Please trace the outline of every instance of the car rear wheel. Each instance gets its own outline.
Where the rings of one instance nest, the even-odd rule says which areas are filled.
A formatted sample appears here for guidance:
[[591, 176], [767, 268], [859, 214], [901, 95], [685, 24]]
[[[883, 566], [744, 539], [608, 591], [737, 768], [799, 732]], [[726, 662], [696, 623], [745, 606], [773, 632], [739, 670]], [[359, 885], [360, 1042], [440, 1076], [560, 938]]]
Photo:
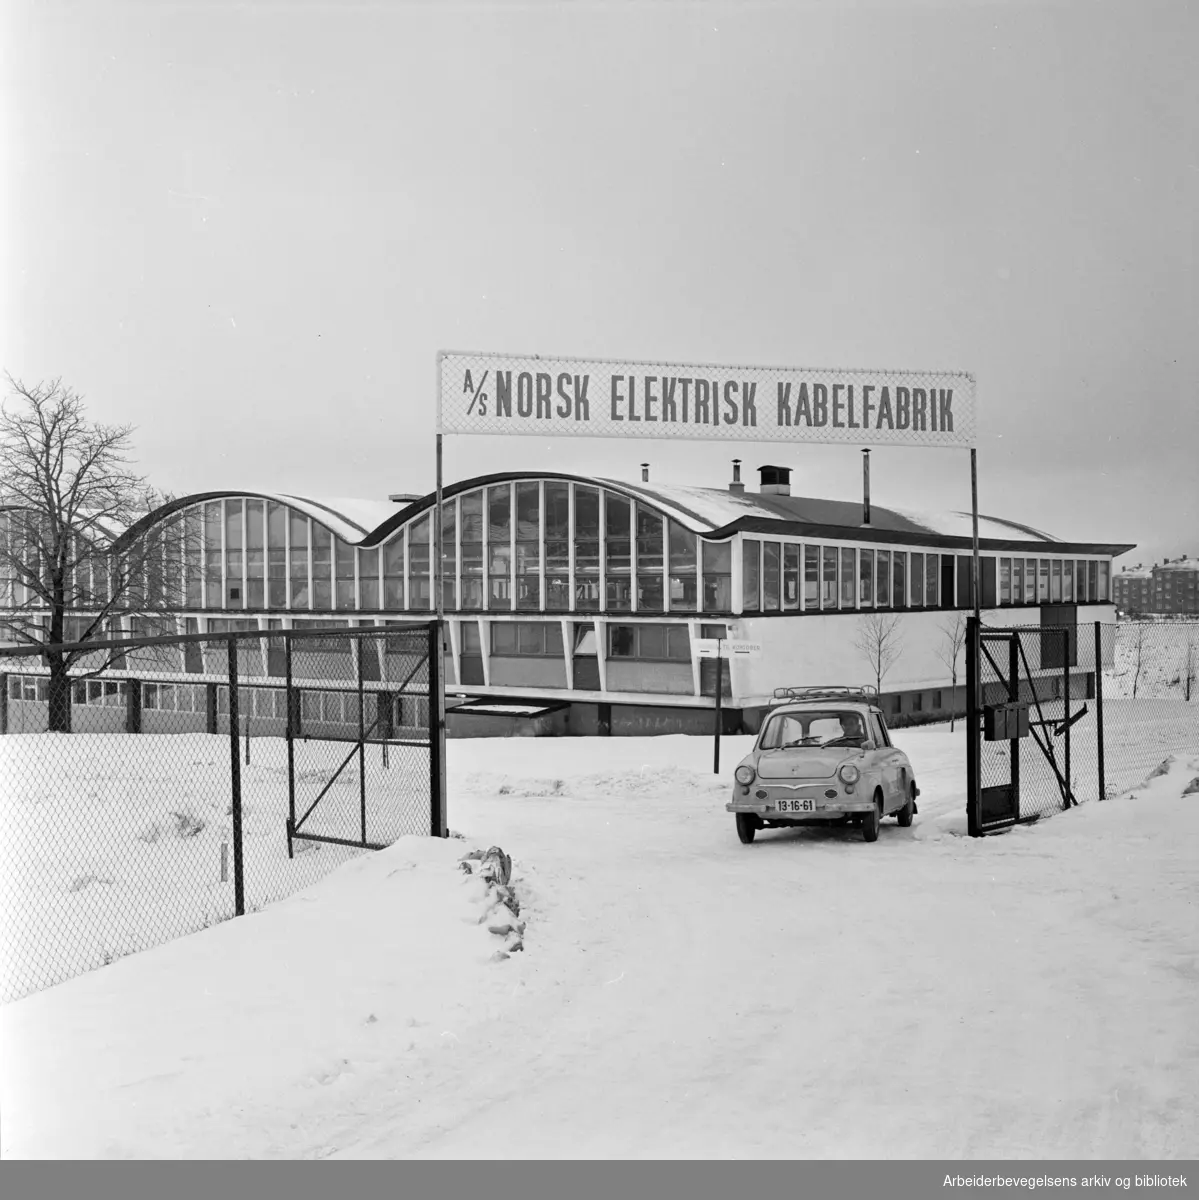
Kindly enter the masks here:
[[874, 798], [874, 806], [871, 811], [862, 815], [862, 826], [864, 841], [873, 842], [878, 839], [881, 821], [883, 805], [883, 796], [877, 791]]
[[753, 843], [758, 826], [757, 817], [751, 813], [737, 813], [735, 816], [737, 833], [740, 841], [744, 844]]
[[915, 810], [916, 790], [914, 782], [910, 787], [908, 800], [906, 804], [896, 813], [898, 825], [905, 828], [911, 827]]

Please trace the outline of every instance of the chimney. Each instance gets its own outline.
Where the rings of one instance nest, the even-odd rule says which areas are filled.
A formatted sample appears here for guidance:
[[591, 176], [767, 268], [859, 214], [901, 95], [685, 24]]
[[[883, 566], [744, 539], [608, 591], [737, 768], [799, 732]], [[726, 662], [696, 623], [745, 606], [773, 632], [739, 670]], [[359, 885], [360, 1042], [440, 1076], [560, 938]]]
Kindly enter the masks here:
[[862, 452], [863, 456], [863, 526], [869, 526], [871, 521], [870, 496], [870, 450], [865, 448]]
[[760, 494], [790, 496], [789, 478], [791, 469], [789, 468], [771, 465], [759, 466], [760, 478]]
[[643, 482], [649, 482], [649, 463], [641, 463], [641, 469], [642, 473], [641, 477]]
[[741, 459], [733, 459], [733, 479], [729, 486], [729, 492], [739, 494], [744, 493], [745, 487], [741, 481], [740, 472]]

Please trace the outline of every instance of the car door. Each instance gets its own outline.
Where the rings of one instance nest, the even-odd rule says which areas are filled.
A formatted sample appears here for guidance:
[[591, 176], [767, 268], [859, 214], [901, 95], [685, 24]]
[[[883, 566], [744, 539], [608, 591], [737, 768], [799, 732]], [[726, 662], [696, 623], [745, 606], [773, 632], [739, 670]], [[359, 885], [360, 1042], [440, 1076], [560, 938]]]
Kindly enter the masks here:
[[884, 794], [884, 812], [890, 812], [902, 806], [907, 789], [906, 772], [902, 770], [903, 756], [892, 744], [884, 716], [878, 712], [873, 712], [870, 717], [874, 727], [879, 766]]

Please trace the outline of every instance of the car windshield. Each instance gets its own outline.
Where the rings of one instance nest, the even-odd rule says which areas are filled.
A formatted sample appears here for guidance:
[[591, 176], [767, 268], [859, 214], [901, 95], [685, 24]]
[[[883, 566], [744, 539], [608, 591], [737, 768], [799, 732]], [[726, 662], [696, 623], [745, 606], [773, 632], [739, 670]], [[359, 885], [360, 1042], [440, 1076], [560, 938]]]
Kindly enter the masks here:
[[795, 747], [860, 746], [866, 738], [863, 718], [859, 713], [846, 710], [807, 710], [799, 712], [778, 713], [772, 716], [763, 732], [759, 746], [764, 750]]

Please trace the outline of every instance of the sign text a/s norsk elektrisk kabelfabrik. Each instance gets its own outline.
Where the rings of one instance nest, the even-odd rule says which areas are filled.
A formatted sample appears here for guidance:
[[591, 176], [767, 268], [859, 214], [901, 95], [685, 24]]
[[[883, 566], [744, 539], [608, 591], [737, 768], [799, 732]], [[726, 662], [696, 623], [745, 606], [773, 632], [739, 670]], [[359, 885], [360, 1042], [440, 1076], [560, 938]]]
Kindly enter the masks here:
[[976, 411], [974, 378], [964, 372], [748, 367], [629, 362], [448, 352], [439, 357], [440, 430], [445, 433], [763, 441], [966, 447], [975, 444]]

